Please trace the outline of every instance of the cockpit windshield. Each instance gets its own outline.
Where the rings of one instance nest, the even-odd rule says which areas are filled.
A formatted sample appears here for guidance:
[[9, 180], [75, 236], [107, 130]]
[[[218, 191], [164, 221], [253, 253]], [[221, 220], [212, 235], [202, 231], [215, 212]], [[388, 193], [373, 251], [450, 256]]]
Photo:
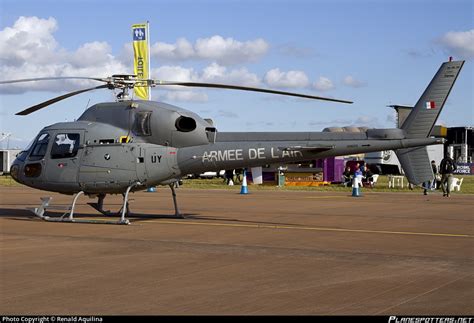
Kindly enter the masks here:
[[25, 149], [24, 149], [18, 154], [16, 158], [21, 161], [25, 161], [28, 154], [28, 153], [33, 145], [36, 141], [36, 136], [34, 139], [30, 141], [28, 145], [27, 145]]
[[29, 160], [39, 160], [43, 158], [45, 156], [47, 149], [49, 141], [49, 134], [45, 133], [43, 133], [38, 136], [37, 140], [32, 149], [29, 158]]

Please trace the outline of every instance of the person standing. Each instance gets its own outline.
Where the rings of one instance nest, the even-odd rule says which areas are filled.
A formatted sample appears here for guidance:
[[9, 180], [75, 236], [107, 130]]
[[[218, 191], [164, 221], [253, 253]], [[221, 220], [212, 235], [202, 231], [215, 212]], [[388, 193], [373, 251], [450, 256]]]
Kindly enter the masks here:
[[434, 177], [431, 184], [431, 189], [434, 190], [438, 188], [440, 186], [437, 186], [437, 177], [439, 181], [438, 175], [439, 176], [438, 172], [438, 168], [435, 160], [432, 160], [431, 163], [432, 168], [434, 176]]
[[436, 187], [436, 176], [438, 172], [437, 169], [436, 163], [433, 159], [431, 162], [431, 165], [434, 177], [432, 181], [427, 181], [423, 183], [424, 192], [424, 196], [425, 195], [429, 194], [427, 193], [428, 189], [435, 189]]
[[443, 191], [443, 196], [448, 197], [450, 196], [450, 184], [452, 180], [453, 174], [453, 173], [456, 169], [456, 165], [453, 159], [447, 154], [446, 154], [440, 164], [439, 171], [441, 175], [441, 187]]
[[360, 187], [364, 186], [362, 184], [363, 172], [361, 168], [362, 168], [359, 163], [357, 163], [354, 172], [353, 181], [356, 181], [353, 183], [359, 187], [360, 185]]
[[233, 169], [231, 170], [225, 170], [225, 178], [226, 184], [230, 186], [234, 185], [233, 179], [234, 175], [234, 171]]

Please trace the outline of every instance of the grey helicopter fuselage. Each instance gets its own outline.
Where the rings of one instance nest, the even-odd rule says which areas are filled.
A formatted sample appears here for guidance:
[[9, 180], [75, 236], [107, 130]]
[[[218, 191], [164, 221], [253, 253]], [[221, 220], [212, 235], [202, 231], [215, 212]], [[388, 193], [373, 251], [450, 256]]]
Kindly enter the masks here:
[[133, 190], [177, 181], [181, 176], [208, 171], [262, 166], [267, 164], [286, 163], [350, 154], [424, 146], [439, 143], [437, 138], [407, 138], [403, 129], [370, 129], [357, 133], [331, 132], [271, 132], [259, 133], [217, 132], [211, 121], [202, 118], [193, 112], [163, 103], [148, 101], [123, 101], [121, 102], [96, 104], [85, 111], [77, 121], [53, 124], [41, 130], [31, 146], [18, 155], [11, 169], [12, 176], [19, 182], [35, 188], [69, 194], [73, 194], [82, 191], [88, 194], [123, 193], [132, 183], [138, 183]]
[[205, 129], [211, 126], [192, 112], [164, 104], [148, 101], [124, 101], [98, 104], [88, 108], [77, 121], [52, 124], [42, 129], [32, 145], [18, 155], [12, 166], [12, 175], [20, 183], [36, 188], [70, 194], [82, 191], [89, 193], [120, 193], [133, 183], [139, 182], [147, 186], [163, 183], [179, 176], [180, 172], [177, 166], [177, 147], [172, 143], [185, 142], [189, 145], [202, 145], [208, 143]]

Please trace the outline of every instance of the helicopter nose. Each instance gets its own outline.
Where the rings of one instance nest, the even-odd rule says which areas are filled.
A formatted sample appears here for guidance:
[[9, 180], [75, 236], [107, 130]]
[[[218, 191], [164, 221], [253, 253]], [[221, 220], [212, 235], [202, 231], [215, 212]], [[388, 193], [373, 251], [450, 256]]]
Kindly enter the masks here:
[[13, 179], [18, 182], [21, 183], [20, 178], [20, 170], [23, 163], [19, 161], [16, 159], [10, 168], [10, 174]]

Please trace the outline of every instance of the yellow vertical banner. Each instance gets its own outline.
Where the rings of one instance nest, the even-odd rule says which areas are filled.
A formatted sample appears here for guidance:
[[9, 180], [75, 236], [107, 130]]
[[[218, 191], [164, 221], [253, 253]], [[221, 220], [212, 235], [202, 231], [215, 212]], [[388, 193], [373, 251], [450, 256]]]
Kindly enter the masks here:
[[[136, 74], [138, 79], [149, 79], [150, 75], [149, 74], [150, 65], [149, 64], [149, 39], [148, 22], [143, 24], [136, 24], [132, 25], [133, 37], [134, 59], [134, 74]], [[134, 88], [135, 95], [145, 100], [150, 100], [150, 91], [149, 87], [143, 85], [147, 83], [137, 83]]]

